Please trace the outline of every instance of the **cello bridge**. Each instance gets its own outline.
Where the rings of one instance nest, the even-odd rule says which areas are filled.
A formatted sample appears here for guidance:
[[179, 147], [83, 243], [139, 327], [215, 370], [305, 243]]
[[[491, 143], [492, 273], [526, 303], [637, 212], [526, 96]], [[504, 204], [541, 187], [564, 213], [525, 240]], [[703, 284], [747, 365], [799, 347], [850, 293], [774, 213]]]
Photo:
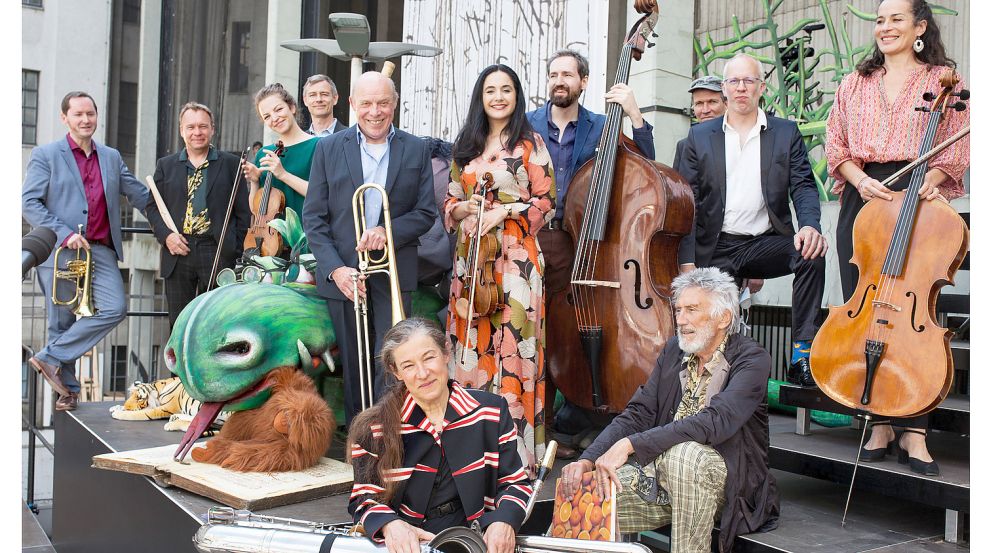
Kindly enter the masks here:
[[885, 307], [897, 312], [901, 312], [902, 311], [901, 307], [882, 300], [878, 300], [874, 299], [876, 300], [872, 300], [872, 304], [875, 308], [878, 307]]
[[599, 287], [620, 288], [620, 283], [611, 281], [585, 280], [575, 280], [570, 283], [572, 285], [578, 285], [595, 287]]

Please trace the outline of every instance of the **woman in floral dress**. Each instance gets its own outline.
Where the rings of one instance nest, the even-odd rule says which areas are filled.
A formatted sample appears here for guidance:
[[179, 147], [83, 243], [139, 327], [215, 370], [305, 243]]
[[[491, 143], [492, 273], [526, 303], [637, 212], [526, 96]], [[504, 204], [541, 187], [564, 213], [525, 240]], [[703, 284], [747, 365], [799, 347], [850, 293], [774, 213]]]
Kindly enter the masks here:
[[[454, 378], [466, 386], [492, 391], [506, 398], [518, 427], [519, 448], [529, 471], [544, 451], [545, 432], [544, 421], [545, 386], [544, 375], [545, 300], [543, 294], [544, 261], [535, 235], [553, 217], [556, 195], [551, 160], [542, 138], [532, 130], [524, 115], [525, 98], [517, 76], [511, 67], [493, 64], [482, 71], [473, 90], [468, 116], [454, 144], [450, 184], [444, 206], [445, 220], [448, 230], [459, 228], [447, 327], [456, 363]], [[501, 248], [494, 262], [494, 276], [500, 303], [491, 315], [466, 319], [468, 296], [463, 292], [469, 244], [474, 233], [493, 233]], [[480, 199], [476, 190], [486, 187], [482, 229], [476, 229]]]

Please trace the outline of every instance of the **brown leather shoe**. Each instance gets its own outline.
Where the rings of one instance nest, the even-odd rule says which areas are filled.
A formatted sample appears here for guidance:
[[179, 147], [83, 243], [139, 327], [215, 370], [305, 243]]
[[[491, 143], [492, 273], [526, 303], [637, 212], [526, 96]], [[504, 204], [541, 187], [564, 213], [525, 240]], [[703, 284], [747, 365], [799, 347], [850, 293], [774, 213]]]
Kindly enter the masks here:
[[49, 384], [60, 396], [67, 396], [71, 393], [62, 382], [59, 376], [60, 368], [49, 364], [41, 360], [36, 357], [32, 357], [28, 362]]
[[76, 409], [78, 405], [78, 393], [69, 393], [69, 394], [60, 396], [55, 405], [55, 410], [62, 411], [71, 411]]
[[579, 454], [578, 450], [563, 444], [557, 442], [556, 457], [560, 459], [566, 460], [573, 459], [577, 458]]

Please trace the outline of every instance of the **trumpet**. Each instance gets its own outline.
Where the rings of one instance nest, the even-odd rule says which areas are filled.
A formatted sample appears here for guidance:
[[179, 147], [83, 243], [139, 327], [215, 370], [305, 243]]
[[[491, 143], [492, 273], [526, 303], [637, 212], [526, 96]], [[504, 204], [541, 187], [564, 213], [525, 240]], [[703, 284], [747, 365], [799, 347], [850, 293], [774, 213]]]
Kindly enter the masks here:
[[[77, 249], [75, 259], [67, 261], [65, 269], [59, 269], [59, 257], [64, 247], [59, 247], [55, 253], [51, 297], [53, 305], [72, 305], [71, 311], [81, 317], [91, 316], [96, 313], [91, 292], [92, 267], [93, 263], [91, 251], [81, 248]], [[73, 281], [75, 288], [75, 294], [71, 299], [65, 300], [58, 298], [58, 280]], [[78, 225], [78, 234], [82, 236], [82, 225]]]
[[358, 271], [353, 274], [354, 286], [354, 305], [356, 325], [356, 335], [358, 350], [361, 403], [363, 409], [374, 405], [374, 398], [372, 346], [369, 331], [367, 298], [362, 298], [358, 292], [359, 281], [367, 279], [372, 274], [382, 273], [388, 276], [390, 285], [392, 326], [405, 319], [398, 277], [388, 198], [384, 186], [373, 183], [365, 183], [356, 189], [352, 199], [352, 206], [355, 229], [355, 242], [358, 243], [368, 226], [365, 213], [365, 194], [370, 190], [375, 190], [381, 197], [381, 216], [386, 236], [386, 242], [379, 254], [375, 257], [370, 250], [357, 252], [359, 263]]

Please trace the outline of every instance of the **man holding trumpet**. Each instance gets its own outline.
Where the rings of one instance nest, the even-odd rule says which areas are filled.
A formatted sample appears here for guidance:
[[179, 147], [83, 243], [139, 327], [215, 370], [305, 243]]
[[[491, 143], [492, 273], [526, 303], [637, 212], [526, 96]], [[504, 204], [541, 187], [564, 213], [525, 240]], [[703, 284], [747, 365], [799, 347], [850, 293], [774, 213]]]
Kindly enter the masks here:
[[[355, 293], [368, 301], [372, 335], [371, 359], [375, 359], [383, 337], [392, 325], [392, 299], [390, 283], [385, 275], [359, 276], [357, 252], [376, 252], [388, 248], [389, 255], [394, 257], [398, 275], [398, 286], [405, 312], [409, 316], [410, 294], [417, 286], [417, 249], [420, 237], [430, 229], [437, 216], [429, 151], [425, 141], [394, 127], [392, 123], [398, 97], [393, 80], [378, 72], [366, 72], [355, 81], [349, 103], [356, 112], [356, 125], [321, 139], [315, 150], [303, 213], [303, 224], [310, 248], [317, 261], [316, 282], [319, 293], [326, 298], [337, 341], [341, 350], [345, 395], [346, 420], [349, 425], [356, 414], [370, 405], [362, 405], [357, 340], [358, 328], [354, 310]], [[356, 188], [365, 183], [375, 183], [386, 187], [393, 244], [388, 244], [381, 194], [372, 189], [365, 196], [364, 231], [357, 240], [352, 200]], [[386, 384], [383, 373], [370, 362], [365, 376], [373, 385], [372, 403], [385, 392]]]
[[[118, 263], [123, 257], [120, 224], [120, 196], [125, 196], [133, 207], [143, 211], [149, 201], [149, 191], [129, 171], [117, 150], [95, 142], [92, 138], [99, 124], [95, 100], [85, 92], [75, 91], [67, 93], [61, 103], [61, 120], [69, 130], [66, 137], [33, 149], [25, 174], [22, 192], [22, 216], [34, 227], [44, 226], [55, 231], [59, 246], [74, 250], [86, 249], [80, 256], [91, 256], [90, 294], [95, 313], [77, 319], [70, 306], [52, 303], [53, 290], [57, 288], [61, 299], [72, 297], [65, 281], [58, 285], [53, 274], [56, 252], [38, 267], [38, 281], [47, 300], [48, 344], [28, 361], [60, 395], [54, 407], [58, 410], [75, 410], [81, 385], [74, 374], [76, 360], [90, 350], [126, 316], [124, 287]], [[69, 258], [76, 256], [62, 254], [58, 259], [61, 270]], [[84, 234], [77, 233], [78, 227], [84, 227]]]

